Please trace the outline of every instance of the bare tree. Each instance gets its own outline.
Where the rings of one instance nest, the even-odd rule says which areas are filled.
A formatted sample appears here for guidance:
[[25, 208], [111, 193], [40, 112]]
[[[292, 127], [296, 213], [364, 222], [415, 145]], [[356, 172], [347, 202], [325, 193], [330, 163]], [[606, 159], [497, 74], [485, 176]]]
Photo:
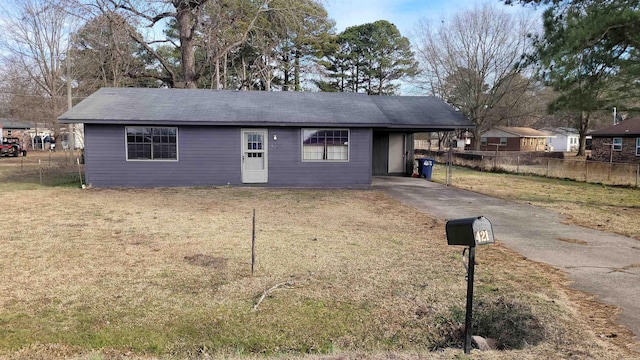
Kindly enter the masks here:
[[137, 31], [133, 29], [124, 29], [122, 21], [111, 21], [110, 19], [119, 17], [115, 14], [109, 16], [99, 15], [86, 22], [71, 38], [71, 46], [68, 66], [74, 70], [74, 78], [77, 86], [76, 93], [87, 96], [104, 86], [114, 87], [133, 86], [140, 86], [145, 87], [158, 85], [153, 82], [145, 83], [143, 79], [138, 79], [141, 73], [148, 71], [147, 67], [148, 63], [146, 54], [140, 45], [133, 41], [128, 34]]
[[[157, 60], [166, 76], [159, 76], [157, 72], [143, 74], [139, 76], [155, 77], [172, 87], [198, 88], [198, 81], [209, 64], [214, 64], [221, 59], [231, 50], [243, 44], [261, 13], [268, 11], [271, 0], [245, 1], [234, 2], [241, 3], [242, 11], [236, 12], [237, 17], [230, 17], [223, 14], [219, 17], [211, 16], [207, 8], [218, 9], [225, 8], [225, 0], [75, 0], [80, 4], [88, 8], [97, 9], [114, 22], [122, 21], [121, 28], [129, 30], [129, 36]], [[206, 44], [207, 39], [211, 39], [211, 32], [222, 29], [216, 21], [226, 20], [233, 21], [233, 26], [229, 23], [223, 25], [234, 28], [233, 35], [212, 47]], [[155, 46], [160, 43], [164, 43], [178, 50], [180, 54], [179, 69], [167, 58], [167, 54]], [[158, 39], [157, 37], [162, 35], [157, 29], [153, 30], [158, 23], [162, 26], [175, 24], [177, 31], [177, 42], [169, 36]], [[197, 61], [197, 49], [216, 50], [207, 56], [209, 61]], [[146, 37], [139, 31], [133, 31], [139, 26], [151, 29]]]
[[[417, 56], [422, 66], [425, 88], [433, 95], [440, 97], [458, 109], [476, 125], [473, 134], [476, 140], [487, 130], [511, 117], [517, 116], [530, 84], [527, 77], [522, 76], [521, 60], [530, 45], [527, 34], [535, 27], [531, 20], [521, 17], [517, 17], [489, 5], [461, 12], [434, 27], [426, 21], [421, 22], [417, 30]], [[481, 141], [475, 141], [478, 150]]]
[[[4, 21], [0, 23], [1, 41], [5, 51], [2, 55], [3, 62], [12, 64], [12, 70], [23, 74], [22, 78], [27, 80], [32, 84], [22, 84], [23, 88], [28, 90], [24, 95], [26, 100], [40, 97], [39, 105], [43, 108], [40, 114], [44, 117], [41, 121], [54, 128], [57, 136], [59, 132], [59, 124], [56, 118], [65, 110], [67, 77], [63, 63], [66, 57], [68, 45], [68, 35], [72, 30], [73, 19], [59, 6], [55, 0], [18, 0], [5, 3], [1, 10], [5, 15]], [[38, 112], [33, 109], [24, 109], [22, 114]], [[25, 101], [26, 106], [34, 106], [33, 101]]]

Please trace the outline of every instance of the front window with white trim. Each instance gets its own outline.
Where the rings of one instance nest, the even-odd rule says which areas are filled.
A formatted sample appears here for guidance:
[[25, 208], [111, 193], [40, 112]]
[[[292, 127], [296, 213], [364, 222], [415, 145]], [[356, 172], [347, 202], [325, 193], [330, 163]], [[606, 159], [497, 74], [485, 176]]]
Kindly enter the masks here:
[[613, 138], [612, 145], [612, 149], [615, 151], [621, 151], [622, 149], [622, 138]]
[[302, 132], [302, 161], [349, 161], [349, 130], [343, 129], [304, 129]]
[[177, 128], [173, 127], [126, 127], [127, 160], [177, 160]]
[[636, 156], [640, 156], [640, 138], [636, 138]]

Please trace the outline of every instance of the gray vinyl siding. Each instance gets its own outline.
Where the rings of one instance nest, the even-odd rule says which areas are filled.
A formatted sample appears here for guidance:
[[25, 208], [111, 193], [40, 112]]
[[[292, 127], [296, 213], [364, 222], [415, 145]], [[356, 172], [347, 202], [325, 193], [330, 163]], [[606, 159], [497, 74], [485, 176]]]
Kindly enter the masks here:
[[[371, 129], [350, 129], [349, 158], [348, 162], [337, 161], [333, 162], [309, 161], [302, 161], [302, 139], [301, 128], [270, 128], [269, 133], [269, 184], [276, 186], [303, 187], [368, 187], [371, 183], [371, 145], [372, 133]], [[274, 135], [278, 136], [277, 141], [273, 140]]]
[[194, 126], [188, 127], [178, 127], [178, 161], [126, 161], [125, 126], [94, 125], [86, 124], [85, 129], [85, 155], [87, 184], [98, 187], [164, 187], [236, 184], [240, 184], [240, 130], [236, 128], [215, 128]]
[[[242, 185], [241, 172], [241, 129], [236, 127], [178, 126], [178, 161], [126, 161], [125, 125], [103, 125], [85, 124], [85, 134], [86, 183], [96, 187], [163, 187], [213, 185]], [[371, 182], [371, 145], [372, 133], [371, 129], [350, 129], [349, 162], [302, 162], [301, 128], [270, 128], [268, 135], [268, 183], [255, 185], [262, 186], [291, 187], [368, 187]], [[273, 135], [277, 135], [277, 140], [273, 140]]]

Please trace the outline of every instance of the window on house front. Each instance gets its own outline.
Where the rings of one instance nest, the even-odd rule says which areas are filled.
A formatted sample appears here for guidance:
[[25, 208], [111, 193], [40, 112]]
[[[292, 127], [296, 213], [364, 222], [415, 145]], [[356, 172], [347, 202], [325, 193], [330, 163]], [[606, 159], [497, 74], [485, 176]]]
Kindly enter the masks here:
[[303, 129], [302, 154], [303, 161], [349, 161], [349, 130], [339, 129]]
[[486, 146], [487, 144], [487, 138], [485, 137], [481, 137], [481, 145]]
[[612, 145], [612, 149], [615, 151], [621, 151], [622, 149], [622, 138], [613, 138]]
[[500, 140], [500, 145], [504, 146], [507, 145], [507, 138], [505, 137], [501, 137]]
[[177, 128], [165, 127], [126, 127], [127, 154], [127, 160], [177, 160]]
[[12, 130], [7, 130], [7, 136], [10, 137], [12, 136]]
[[521, 141], [522, 146], [526, 146], [526, 140], [524, 137]]
[[640, 138], [636, 138], [636, 156], [640, 156]]
[[534, 145], [534, 138], [530, 138], [529, 141], [529, 145], [532, 146]]

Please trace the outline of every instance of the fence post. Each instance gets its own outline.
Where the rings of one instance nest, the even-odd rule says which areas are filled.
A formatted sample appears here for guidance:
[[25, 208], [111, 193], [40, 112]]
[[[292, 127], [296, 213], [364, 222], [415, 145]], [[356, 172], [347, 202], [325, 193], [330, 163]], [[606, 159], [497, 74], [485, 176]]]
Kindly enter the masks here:
[[585, 182], [589, 183], [588, 182], [588, 162], [589, 164], [588, 160], [585, 160]]
[[637, 165], [636, 173], [635, 186], [638, 187], [638, 182], [640, 175], [640, 164]]
[[519, 174], [519, 161], [520, 157], [521, 156], [517, 155], [517, 161], [516, 174]]
[[549, 172], [550, 162], [550, 158], [547, 158], [547, 162], [546, 177], [549, 177]]

